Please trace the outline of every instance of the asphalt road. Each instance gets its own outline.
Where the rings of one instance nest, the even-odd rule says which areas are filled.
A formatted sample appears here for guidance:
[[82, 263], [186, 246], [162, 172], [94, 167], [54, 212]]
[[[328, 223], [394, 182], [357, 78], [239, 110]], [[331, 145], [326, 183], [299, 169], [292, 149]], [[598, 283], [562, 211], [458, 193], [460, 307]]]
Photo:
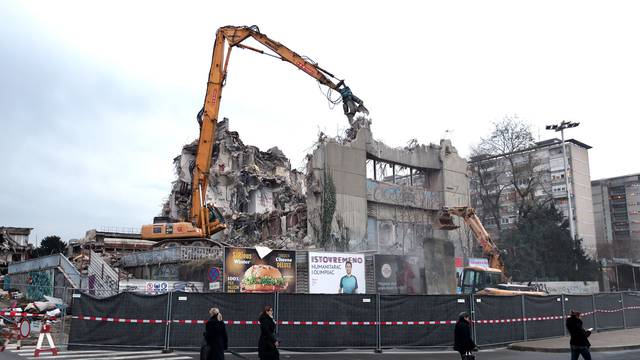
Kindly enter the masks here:
[[[376, 354], [369, 352], [354, 353], [348, 352], [330, 353], [326, 354], [318, 353], [283, 353], [280, 358], [292, 360], [310, 360], [315, 359], [338, 360], [422, 360], [426, 359], [433, 360], [459, 360], [459, 355], [450, 351], [446, 352], [396, 352], [388, 351], [381, 354]], [[568, 353], [558, 353], [524, 352], [501, 349], [483, 351], [476, 355], [478, 360], [509, 360], [513, 359], [524, 360], [568, 360], [570, 357]], [[600, 352], [592, 353], [594, 360], [631, 360], [640, 359], [640, 350], [632, 350], [630, 351], [608, 352]], [[33, 356], [33, 353], [20, 355], [9, 352], [0, 352], [0, 360], [18, 360]], [[102, 359], [129, 359], [133, 360], [138, 357], [130, 353], [124, 357], [113, 353], [107, 355]], [[192, 353], [182, 353], [178, 352], [171, 355], [182, 358], [189, 356], [193, 359], [199, 359], [199, 355]], [[241, 360], [228, 352], [224, 359], [231, 360]], [[257, 360], [257, 354], [245, 354], [246, 359]], [[78, 360], [83, 356], [68, 354], [70, 359]], [[64, 360], [66, 355], [50, 358]], [[145, 355], [143, 359], [150, 360], [149, 355]], [[161, 356], [157, 353], [153, 358]]]
[[[417, 352], [403, 353], [387, 351], [381, 354], [369, 353], [336, 353], [324, 354], [320, 353], [300, 354], [299, 353], [293, 354], [289, 353], [281, 354], [280, 359], [299, 360], [313, 360], [317, 359], [336, 360], [426, 360], [459, 360], [460, 356], [456, 353], [450, 351], [444, 352]], [[482, 351], [476, 355], [478, 360], [545, 360], [566, 360], [570, 359], [569, 353], [522, 352], [502, 349]], [[598, 352], [592, 353], [592, 357], [597, 360], [635, 360], [640, 359], [640, 350], [632, 350], [630, 351], [608, 352]], [[231, 360], [241, 360], [239, 358], [227, 353], [224, 359]], [[256, 354], [245, 355], [248, 359], [255, 360], [259, 359]], [[193, 359], [199, 358], [194, 355]]]

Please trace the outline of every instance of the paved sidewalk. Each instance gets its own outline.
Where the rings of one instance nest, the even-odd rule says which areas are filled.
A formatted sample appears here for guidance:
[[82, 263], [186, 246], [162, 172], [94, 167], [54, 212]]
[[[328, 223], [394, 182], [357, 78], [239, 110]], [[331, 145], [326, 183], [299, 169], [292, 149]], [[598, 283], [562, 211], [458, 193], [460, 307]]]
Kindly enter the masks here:
[[[614, 351], [640, 349], [640, 329], [627, 329], [625, 330], [607, 331], [594, 333], [588, 338], [592, 345], [591, 352]], [[561, 338], [556, 338], [533, 341], [514, 343], [508, 346], [508, 349], [514, 350], [527, 351], [552, 352], [569, 352], [569, 337], [563, 337]]]

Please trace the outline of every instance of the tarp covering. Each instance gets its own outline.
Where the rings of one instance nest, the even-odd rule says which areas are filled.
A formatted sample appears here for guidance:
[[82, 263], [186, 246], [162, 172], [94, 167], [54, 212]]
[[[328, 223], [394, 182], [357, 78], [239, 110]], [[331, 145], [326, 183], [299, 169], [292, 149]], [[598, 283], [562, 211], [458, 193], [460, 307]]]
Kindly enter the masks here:
[[[583, 313], [584, 328], [595, 327], [599, 330], [619, 328], [628, 327], [640, 326], [640, 294], [635, 292], [537, 297], [527, 296], [481, 296], [475, 297], [460, 295], [366, 295], [308, 294], [196, 293], [175, 292], [161, 295], [144, 295], [136, 293], [121, 293], [111, 297], [99, 299], [86, 294], [76, 294], [73, 298], [71, 328], [69, 338], [69, 349], [107, 348], [120, 349], [159, 349], [163, 348], [195, 350], [201, 346], [209, 308], [218, 307], [225, 319], [231, 349], [256, 351], [260, 329], [256, 321], [265, 305], [273, 306], [281, 348], [287, 349], [318, 349], [417, 347], [450, 347], [453, 343], [453, 329], [459, 313], [465, 311], [472, 313], [474, 335], [479, 345], [501, 344], [564, 335], [563, 305], [567, 317], [572, 309]], [[597, 310], [594, 314], [594, 302]]]
[[[69, 349], [78, 349], [97, 345], [117, 349], [141, 347], [145, 348], [160, 349], [164, 347], [165, 341], [165, 328], [164, 324], [121, 322], [117, 319], [147, 319], [163, 321], [167, 320], [168, 294], [151, 296], [132, 293], [121, 293], [111, 297], [98, 299], [83, 293], [79, 298], [75, 298], [78, 294], [74, 295], [72, 307], [72, 318], [69, 337]], [[100, 321], [78, 319], [77, 316], [90, 317], [109, 317]]]
[[375, 324], [377, 315], [377, 297], [373, 295], [343, 295], [305, 294], [279, 294], [277, 321], [334, 322], [369, 322], [371, 325], [279, 325], [278, 329], [281, 346], [285, 348], [368, 348], [375, 348], [377, 343], [377, 329]]
[[380, 307], [382, 324], [381, 329], [381, 344], [383, 348], [390, 347], [439, 346], [453, 346], [453, 331], [456, 324], [433, 324], [393, 325], [383, 324], [387, 322], [403, 322], [436, 321], [440, 322], [455, 321], [460, 313], [464, 311], [470, 313], [470, 297], [462, 295], [458, 296], [452, 295], [418, 296], [380, 295], [381, 303]]
[[623, 328], [624, 324], [622, 308], [622, 295], [619, 293], [603, 293], [594, 295], [596, 310], [597, 308], [597, 330]]
[[513, 322], [485, 323], [480, 320], [513, 319], [517, 319], [523, 317], [521, 296], [500, 296], [496, 297], [483, 296], [474, 298], [475, 319], [477, 322], [475, 327], [476, 331], [477, 344], [479, 345], [508, 343], [524, 339], [524, 331], [523, 322]]
[[556, 296], [540, 297], [534, 296], [525, 296], [524, 301], [525, 313], [527, 318], [536, 318], [541, 320], [526, 321], [525, 323], [527, 340], [560, 336], [564, 336], [564, 321], [563, 317], [562, 296]]
[[[196, 293], [173, 293], [171, 301], [171, 316], [172, 322], [169, 331], [169, 347], [177, 349], [183, 348], [192, 350], [201, 346], [206, 324], [181, 323], [181, 320], [206, 320], [210, 317], [208, 312], [210, 308], [215, 307], [219, 308], [224, 320], [229, 320], [242, 322], [251, 321], [257, 321], [260, 314], [266, 305], [275, 306], [275, 294], [247, 294], [239, 293], [235, 294], [215, 293], [200, 294]], [[227, 324], [226, 327], [229, 339], [229, 347], [239, 349], [247, 349], [255, 351], [257, 347], [260, 330], [259, 325], [243, 323], [245, 324]]]

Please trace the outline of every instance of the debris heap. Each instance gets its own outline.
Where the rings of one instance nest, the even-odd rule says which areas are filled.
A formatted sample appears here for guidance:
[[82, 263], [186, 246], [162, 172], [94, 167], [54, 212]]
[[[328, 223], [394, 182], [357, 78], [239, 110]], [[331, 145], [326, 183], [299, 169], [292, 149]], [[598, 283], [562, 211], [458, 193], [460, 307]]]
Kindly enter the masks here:
[[[237, 132], [229, 130], [229, 120], [225, 118], [217, 124], [216, 141], [213, 151], [211, 172], [206, 197], [207, 202], [212, 202], [224, 215], [228, 227], [224, 232], [225, 241], [235, 246], [253, 246], [259, 244], [277, 248], [301, 248], [305, 246], [306, 230], [306, 207], [304, 174], [292, 168], [289, 160], [276, 146], [264, 152], [254, 146], [245, 145]], [[184, 146], [181, 154], [174, 159], [174, 163], [178, 179], [173, 182], [171, 193], [162, 210], [162, 215], [181, 220], [188, 220], [191, 201], [192, 175], [195, 164], [195, 157], [197, 146], [197, 140]]]

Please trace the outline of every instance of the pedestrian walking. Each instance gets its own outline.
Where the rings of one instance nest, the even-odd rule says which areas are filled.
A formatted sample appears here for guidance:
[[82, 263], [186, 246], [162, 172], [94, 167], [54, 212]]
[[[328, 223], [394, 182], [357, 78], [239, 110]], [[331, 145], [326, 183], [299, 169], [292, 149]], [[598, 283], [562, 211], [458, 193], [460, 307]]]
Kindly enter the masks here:
[[222, 320], [222, 316], [219, 309], [214, 307], [209, 310], [210, 318], [206, 324], [206, 330], [204, 334], [206, 345], [206, 349], [201, 349], [201, 360], [224, 360], [224, 353], [228, 346], [228, 338], [225, 325]]
[[588, 338], [591, 334], [591, 329], [584, 330], [581, 318], [581, 313], [577, 311], [571, 310], [571, 315], [566, 321], [566, 327], [570, 334], [570, 338], [571, 360], [578, 360], [581, 354], [584, 360], [591, 360], [590, 350], [589, 349], [591, 345]]
[[260, 315], [259, 319], [261, 331], [258, 346], [258, 354], [260, 360], [279, 360], [279, 351], [278, 349], [279, 343], [276, 337], [276, 331], [275, 333], [276, 325], [273, 316], [273, 310], [272, 306], [266, 306]]
[[459, 314], [458, 320], [455, 327], [454, 334], [454, 349], [460, 353], [462, 360], [472, 360], [476, 358], [472, 353], [473, 351], [477, 351], [478, 349], [472, 338], [470, 320], [470, 316], [467, 312], [463, 312]]

